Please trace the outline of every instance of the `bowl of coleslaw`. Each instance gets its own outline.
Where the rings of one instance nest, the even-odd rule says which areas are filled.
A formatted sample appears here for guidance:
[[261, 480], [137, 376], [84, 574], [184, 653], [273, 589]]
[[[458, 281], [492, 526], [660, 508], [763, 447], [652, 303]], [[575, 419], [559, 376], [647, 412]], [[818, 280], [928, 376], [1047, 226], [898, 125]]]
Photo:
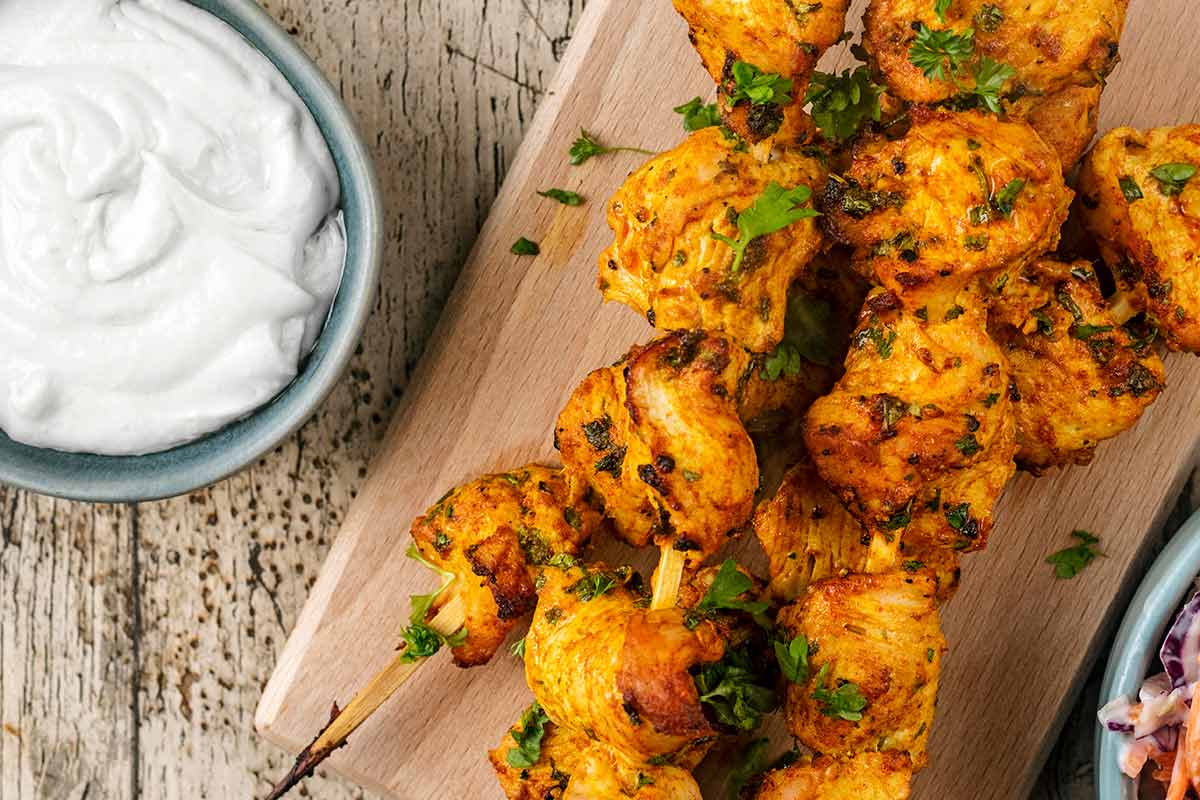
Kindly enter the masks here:
[[1130, 604], [1115, 639], [1102, 684], [1095, 755], [1097, 795], [1101, 800], [1150, 800], [1161, 797], [1176, 800], [1200, 796], [1200, 701], [1193, 703], [1193, 696], [1200, 693], [1200, 593], [1196, 584], [1200, 571], [1200, 512], [1185, 522], [1150, 568]]

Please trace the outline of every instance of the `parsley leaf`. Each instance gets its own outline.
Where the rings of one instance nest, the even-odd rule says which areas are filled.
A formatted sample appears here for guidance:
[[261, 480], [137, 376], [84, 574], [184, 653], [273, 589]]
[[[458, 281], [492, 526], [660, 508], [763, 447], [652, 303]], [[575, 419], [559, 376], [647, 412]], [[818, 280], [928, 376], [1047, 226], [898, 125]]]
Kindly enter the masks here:
[[1000, 114], [1002, 110], [1000, 103], [1000, 93], [1005, 82], [1017, 76], [1016, 70], [1007, 64], [995, 61], [987, 56], [982, 56], [973, 68], [974, 88], [970, 91], [986, 109], [996, 114]]
[[783, 338], [766, 360], [760, 377], [772, 381], [777, 380], [781, 375], [794, 376], [799, 375], [803, 367], [802, 360], [825, 366], [831, 366], [835, 360], [836, 348], [834, 328], [831, 324], [833, 314], [831, 305], [823, 299], [811, 296], [797, 286], [789, 293]]
[[862, 711], [867, 707], [868, 702], [857, 685], [847, 681], [836, 681], [837, 685], [830, 689], [829, 682], [830, 663], [826, 662], [817, 673], [815, 689], [811, 697], [819, 703], [821, 713], [827, 716], [855, 722], [862, 719]]
[[1106, 333], [1113, 330], [1113, 326], [1109, 325], [1096, 325], [1081, 323], [1074, 323], [1069, 330], [1071, 336], [1077, 339], [1086, 341], [1096, 335]]
[[1053, 564], [1056, 579], [1068, 579], [1076, 577], [1095, 557], [1105, 555], [1094, 547], [1101, 539], [1084, 530], [1074, 530], [1071, 535], [1079, 540], [1080, 544], [1065, 548], [1053, 554], [1046, 559], [1047, 563]]
[[572, 206], [577, 206], [583, 204], [584, 198], [577, 193], [570, 191], [556, 188], [552, 188], [547, 190], [536, 192], [540, 196], [555, 200], [563, 205]]
[[946, 13], [952, 4], [952, 0], [935, 0], [934, 5], [934, 11], [940, 22], [944, 24], [947, 22], [946, 17]]
[[585, 129], [581, 129], [580, 136], [576, 138], [569, 150], [570, 164], [577, 166], [582, 164], [594, 157], [616, 152], [624, 151], [633, 152], [649, 155], [654, 155], [653, 151], [627, 146], [609, 147], [604, 145]]
[[694, 611], [695, 621], [721, 610], [741, 611], [750, 614], [761, 627], [770, 627], [770, 623], [765, 614], [769, 603], [758, 601], [744, 601], [736, 598], [754, 589], [753, 580], [740, 571], [738, 563], [732, 559], [726, 559], [719, 569], [709, 589]]
[[872, 82], [868, 67], [860, 66], [851, 72], [848, 68], [839, 75], [814, 71], [804, 101], [811, 104], [811, 114], [818, 128], [825, 137], [835, 142], [840, 142], [853, 137], [868, 120], [879, 121], [881, 117], [879, 98], [884, 88]]
[[1137, 182], [1131, 176], [1121, 176], [1118, 180], [1119, 186], [1126, 201], [1131, 203], [1137, 200], [1143, 199], [1144, 196]]
[[540, 248], [538, 244], [524, 237], [520, 237], [511, 247], [511, 252], [516, 255], [523, 256], [537, 256], [540, 252]]
[[801, 634], [794, 638], [790, 642], [774, 641], [774, 649], [781, 672], [790, 682], [799, 684], [806, 683], [809, 677], [809, 645], [805, 636]]
[[970, 457], [978, 453], [982, 448], [977, 439], [974, 433], [967, 433], [955, 442], [956, 447], [965, 457]]
[[811, 198], [811, 191], [808, 186], [800, 185], [787, 190], [772, 180], [753, 204], [738, 214], [737, 223], [740, 237], [736, 240], [713, 231], [709, 232], [712, 238], [729, 246], [736, 254], [730, 270], [733, 274], [739, 271], [747, 248], [754, 239], [780, 230], [800, 220], [820, 216], [818, 211], [800, 206]]
[[760, 725], [763, 715], [774, 710], [778, 704], [777, 696], [771, 688], [768, 676], [760, 675], [746, 647], [728, 650], [720, 661], [702, 666], [694, 680], [700, 696], [700, 702], [709, 706], [718, 723], [744, 731], [752, 730]]
[[1197, 167], [1188, 163], [1164, 163], [1151, 170], [1149, 174], [1157, 180], [1162, 194], [1166, 196], [1178, 195], [1182, 192], [1185, 185], [1197, 173]]
[[401, 637], [406, 645], [400, 658], [402, 662], [410, 663], [436, 654], [444, 644], [450, 647], [457, 647], [465, 643], [468, 633], [465, 627], [449, 636], [444, 636], [427, 625], [424, 621], [437, 597], [455, 581], [455, 574], [439, 568], [423, 557], [415, 545], [410, 545], [406, 553], [407, 557], [412, 558], [440, 576], [443, 580], [441, 586], [430, 594], [410, 596], [412, 610], [409, 625], [401, 630]]
[[974, 29], [967, 29], [961, 34], [951, 30], [934, 31], [923, 23], [919, 23], [916, 36], [910, 45], [909, 52], [909, 61], [920, 69], [927, 78], [934, 80], [947, 80], [947, 73], [951, 76], [957, 75], [974, 54]]
[[727, 787], [730, 800], [737, 800], [741, 795], [743, 787], [748, 783], [753, 776], [765, 771], [768, 765], [767, 754], [770, 742], [768, 738], [759, 738], [750, 742], [743, 750], [739, 761], [729, 772]]
[[1004, 21], [1004, 15], [1002, 10], [998, 6], [991, 4], [984, 4], [974, 17], [973, 21], [977, 28], [987, 33], [995, 32]]
[[733, 105], [743, 100], [748, 100], [755, 105], [767, 104], [786, 105], [791, 103], [792, 99], [790, 93], [794, 87], [792, 81], [783, 77], [776, 73], [763, 73], [757, 66], [740, 60], [734, 62], [731, 69], [735, 88], [728, 96], [729, 103]]
[[1001, 189], [995, 196], [992, 201], [995, 208], [1007, 217], [1011, 215], [1013, 210], [1013, 206], [1018, 195], [1022, 192], [1027, 182], [1023, 179], [1017, 178], [1012, 180]]
[[510, 653], [515, 657], [524, 659], [526, 650], [526, 638], [524, 637], [514, 642], [509, 649]]
[[708, 127], [720, 125], [722, 121], [716, 103], [705, 104], [701, 98], [698, 96], [682, 105], [675, 107], [673, 111], [682, 115], [682, 121], [684, 129], [689, 132], [697, 131]]
[[541, 747], [545, 734], [545, 728], [550, 720], [540, 705], [535, 702], [523, 714], [516, 729], [510, 733], [518, 746], [509, 750], [506, 755], [506, 762], [514, 768], [525, 769], [535, 766], [541, 758]]

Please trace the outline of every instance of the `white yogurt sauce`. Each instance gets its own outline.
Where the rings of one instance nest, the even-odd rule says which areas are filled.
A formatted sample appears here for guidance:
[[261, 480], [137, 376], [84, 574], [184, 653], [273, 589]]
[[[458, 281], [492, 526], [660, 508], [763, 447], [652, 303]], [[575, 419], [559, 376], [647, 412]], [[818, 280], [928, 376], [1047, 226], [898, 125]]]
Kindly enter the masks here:
[[127, 455], [162, 450], [212, 431], [267, 402], [292, 380], [323, 324], [341, 275], [345, 252], [336, 170], [325, 142], [305, 105], [271, 63], [222, 21], [181, 0], [0, 0], [0, 428], [19, 442], [74, 451]]

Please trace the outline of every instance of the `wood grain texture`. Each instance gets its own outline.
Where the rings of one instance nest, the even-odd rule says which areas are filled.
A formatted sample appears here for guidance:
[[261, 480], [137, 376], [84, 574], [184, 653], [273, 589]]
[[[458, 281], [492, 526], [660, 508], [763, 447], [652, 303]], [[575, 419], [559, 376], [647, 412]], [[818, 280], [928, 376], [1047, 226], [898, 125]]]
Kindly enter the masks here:
[[[336, 0], [265, 0], [265, 6], [316, 60], [346, 98], [376, 159], [388, 214], [384, 267], [377, 305], [349, 374], [316, 417], [280, 448], [240, 475], [189, 497], [132, 508], [67, 503], [0, 487], [0, 799], [59, 800], [250, 798], [285, 770], [292, 757], [253, 734], [253, 710], [380, 438], [545, 88], [582, 7], [582, 0]], [[364, 790], [323, 774], [308, 783], [306, 793], [328, 800], [362, 798]]]
[[[310, 740], [334, 699], [343, 700], [387, 660], [410, 594], [432, 583], [419, 567], [402, 559], [408, 521], [445, 490], [481, 472], [552, 456], [550, 434], [553, 418], [578, 378], [650, 332], [625, 308], [602, 307], [593, 286], [595, 258], [607, 241], [602, 202], [636, 161], [617, 155], [572, 170], [562, 156], [581, 125], [609, 142], [663, 148], [680, 139], [671, 105], [711, 89], [667, 3], [593, 0], [444, 312], [426, 356], [283, 655], [258, 711], [257, 724], [267, 737], [294, 750]], [[916, 797], [1027, 798], [1060, 725], [1129, 588], [1126, 578], [1143, 557], [1149, 532], [1157, 530], [1196, 456], [1200, 361], [1178, 357], [1170, 359], [1170, 390], [1131, 434], [1102, 447], [1094, 465], [1042, 478], [1019, 477], [1003, 501], [998, 529], [987, 553], [969, 559], [962, 590], [944, 618], [951, 647], [932, 743], [932, 767], [917, 780]], [[517, 663], [502, 657], [488, 667], [465, 673], [434, 661], [355, 736], [331, 763], [354, 780], [404, 800], [450, 796], [499, 797], [483, 755], [530, 700]], [[1183, 0], [1135, 4], [1122, 50], [1126, 55], [1106, 94], [1101, 127], [1128, 122], [1149, 125], [1195, 120], [1200, 102], [1189, 90], [1188, 70], [1200, 30], [1200, 9]], [[1108, 554], [1074, 582], [1056, 581], [1044, 558], [1065, 545], [1076, 526], [1101, 534]], [[581, 191], [593, 201], [582, 210], [536, 201], [534, 190], [553, 184]], [[519, 235], [541, 240], [543, 255], [535, 260], [512, 257], [507, 248]], [[716, 796], [720, 768], [705, 771], [709, 796]]]

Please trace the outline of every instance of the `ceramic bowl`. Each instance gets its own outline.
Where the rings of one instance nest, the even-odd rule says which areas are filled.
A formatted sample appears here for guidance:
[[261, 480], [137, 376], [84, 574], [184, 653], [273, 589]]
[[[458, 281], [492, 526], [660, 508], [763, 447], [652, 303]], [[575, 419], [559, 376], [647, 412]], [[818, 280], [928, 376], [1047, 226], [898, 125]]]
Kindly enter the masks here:
[[[1200, 573], [1200, 512], [1187, 520], [1176, 533], [1145, 575], [1124, 617], [1111, 651], [1101, 690], [1100, 705], [1120, 696], [1134, 697], [1146, 676], [1161, 671], [1158, 653], [1166, 631], [1183, 602], [1194, 592], [1194, 581]], [[1123, 737], [1097, 724], [1095, 759], [1096, 788], [1098, 800], [1134, 800], [1138, 797], [1135, 783], [1118, 769], [1118, 756]]]
[[50, 495], [79, 500], [111, 502], [133, 502], [179, 495], [205, 486], [237, 472], [277, 446], [312, 415], [338, 382], [354, 353], [371, 308], [380, 265], [382, 213], [374, 169], [367, 150], [338, 94], [302, 49], [252, 0], [189, 0], [229, 24], [275, 64], [310, 109], [329, 146], [338, 170], [348, 246], [343, 277], [324, 329], [295, 379], [273, 400], [246, 417], [200, 439], [163, 452], [137, 456], [104, 456], [70, 453], [21, 445], [0, 433], [0, 482]]

